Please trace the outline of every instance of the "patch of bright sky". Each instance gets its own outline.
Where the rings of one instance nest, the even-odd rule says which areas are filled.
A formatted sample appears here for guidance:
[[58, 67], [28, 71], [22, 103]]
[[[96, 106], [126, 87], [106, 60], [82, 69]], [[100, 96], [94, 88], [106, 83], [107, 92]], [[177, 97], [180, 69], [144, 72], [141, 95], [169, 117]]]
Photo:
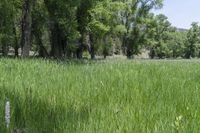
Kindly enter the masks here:
[[179, 28], [186, 28], [186, 29], [190, 28], [192, 22], [200, 22], [200, 0], [164, 0], [164, 4], [163, 8], [152, 12], [156, 13], [154, 14], [159, 14], [161, 13], [167, 16], [169, 21], [171, 22], [173, 26], [175, 26]]

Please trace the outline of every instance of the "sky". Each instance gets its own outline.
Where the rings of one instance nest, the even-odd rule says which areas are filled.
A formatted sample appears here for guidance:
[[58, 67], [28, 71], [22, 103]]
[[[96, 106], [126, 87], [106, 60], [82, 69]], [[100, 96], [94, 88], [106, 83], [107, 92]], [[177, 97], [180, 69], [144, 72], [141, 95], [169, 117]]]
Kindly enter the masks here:
[[164, 0], [164, 4], [163, 8], [155, 11], [154, 10], [155, 14], [159, 14], [160, 13], [165, 14], [168, 18], [168, 19], [172, 24], [172, 25], [177, 27], [180, 28], [186, 28], [186, 29], [190, 28], [191, 23], [194, 22], [199, 22], [200, 24], [200, 0]]

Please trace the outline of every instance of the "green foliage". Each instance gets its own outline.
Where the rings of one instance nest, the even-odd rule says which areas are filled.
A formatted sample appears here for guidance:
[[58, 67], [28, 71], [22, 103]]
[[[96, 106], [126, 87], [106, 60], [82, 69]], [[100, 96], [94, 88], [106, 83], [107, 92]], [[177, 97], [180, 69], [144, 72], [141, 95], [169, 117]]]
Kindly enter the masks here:
[[60, 30], [62, 30], [64, 37], [66, 37], [68, 41], [73, 41], [79, 38], [80, 36], [77, 30], [76, 29], [78, 25], [77, 26], [76, 19], [76, 7], [79, 3], [79, 0], [72, 1], [58, 0], [60, 1], [54, 0], [45, 0], [45, 3], [47, 7], [49, 13], [50, 19], [52, 22], [53, 23], [58, 23]]
[[10, 41], [12, 40], [13, 34], [13, 25], [14, 21], [13, 17], [14, 13], [13, 5], [12, 1], [4, 0], [2, 0], [0, 4], [0, 44], [3, 45], [7, 45], [11, 43]]
[[90, 30], [89, 31], [96, 36], [100, 38], [102, 38], [109, 30], [110, 29], [109, 26], [107, 26], [103, 24], [98, 21], [93, 20], [93, 21], [89, 23], [89, 26]]
[[187, 39], [186, 32], [179, 32], [175, 31], [177, 32], [169, 32], [169, 40], [167, 42], [167, 46], [169, 50], [169, 54], [168, 52], [167, 57], [175, 58], [180, 57], [184, 57], [185, 46], [186, 40]]
[[[37, 0], [33, 5], [33, 9], [31, 13], [32, 25], [31, 24], [32, 43], [31, 47], [34, 52], [39, 51], [46, 51], [46, 55], [52, 56], [63, 57], [74, 54], [73, 57], [81, 57], [81, 53], [88, 51], [94, 57], [97, 53], [100, 55], [112, 55], [115, 53], [123, 53], [129, 58], [133, 57], [141, 52], [141, 49], [145, 49], [150, 50], [150, 58], [179, 58], [177, 57], [189, 58], [200, 57], [200, 29], [197, 23], [193, 23], [191, 28], [187, 33], [178, 31], [175, 27], [172, 27], [167, 17], [161, 14], [156, 16], [150, 11], [153, 9], [158, 9], [162, 8], [163, 0], [67, 0]], [[0, 4], [0, 44], [4, 53], [6, 53], [12, 47], [17, 51], [21, 46], [19, 46], [22, 36], [23, 27], [21, 23], [21, 19], [24, 15], [22, 13], [24, 0], [3, 0]]]
[[199, 27], [198, 23], [194, 23], [196, 22], [192, 23], [192, 27], [189, 30], [187, 34], [187, 39], [186, 43], [185, 56], [186, 58], [190, 58], [199, 57], [200, 49], [199, 51], [200, 37], [200, 25]]
[[120, 17], [119, 19], [124, 26], [126, 27], [126, 31], [127, 31], [123, 36], [123, 45], [124, 49], [126, 49], [125, 53], [129, 59], [134, 54], [138, 54], [140, 50], [146, 41], [145, 38], [146, 34], [146, 30], [145, 28], [147, 25], [147, 17], [151, 9], [161, 7], [162, 5], [162, 1], [158, 0], [124, 0], [122, 1], [123, 5], [123, 9], [122, 7], [119, 13], [120, 13]]
[[127, 30], [125, 26], [123, 25], [117, 25], [113, 30], [115, 34], [117, 34], [119, 36], [124, 34], [127, 33]]
[[[150, 19], [147, 26], [148, 28], [147, 33], [148, 31], [147, 42], [148, 46], [150, 50], [150, 57], [153, 58], [157, 57], [160, 58], [172, 57], [176, 57], [180, 56], [181, 53], [177, 53], [176, 48], [180, 46], [180, 47], [184, 45], [184, 42], [179, 40], [182, 39], [177, 37], [179, 37], [178, 35], [182, 33], [176, 32], [176, 29], [172, 27], [170, 23], [167, 19], [167, 17], [162, 14], [161, 14], [154, 17], [155, 16], [149, 15]], [[182, 37], [184, 36], [179, 36]], [[177, 44], [178, 43], [180, 44]]]

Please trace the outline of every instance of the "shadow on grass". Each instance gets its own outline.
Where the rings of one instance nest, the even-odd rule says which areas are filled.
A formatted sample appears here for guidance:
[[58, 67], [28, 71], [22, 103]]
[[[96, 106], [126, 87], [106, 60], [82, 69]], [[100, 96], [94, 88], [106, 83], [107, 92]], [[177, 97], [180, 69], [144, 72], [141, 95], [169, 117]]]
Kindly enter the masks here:
[[[78, 128], [80, 130], [83, 126], [83, 125], [87, 124], [89, 116], [90, 108], [83, 106], [78, 109], [79, 110], [75, 109], [73, 105], [64, 106], [61, 104], [55, 105], [51, 105], [46, 101], [33, 97], [30, 90], [25, 93], [27, 93], [25, 97], [25, 98], [14, 92], [10, 92], [5, 90], [4, 91], [4, 96], [0, 98], [1, 102], [0, 105], [3, 105], [3, 100], [5, 104], [6, 97], [10, 98], [11, 104], [11, 123], [10, 130], [15, 133], [62, 133], [67, 131], [68, 132], [72, 133], [77, 132]], [[5, 124], [0, 124], [0, 132], [5, 133], [7, 132], [5, 126]], [[4, 117], [0, 118], [0, 123], [4, 122]], [[2, 91], [3, 89], [0, 88], [0, 94], [3, 95]]]
[[17, 60], [21, 61], [19, 60], [37, 60], [46, 61], [59, 64], [64, 65], [72, 64], [73, 65], [77, 65], [75, 64], [79, 65], [84, 64], [82, 65], [87, 64], [92, 64], [96, 63], [100, 61], [104, 61], [104, 59], [94, 59], [84, 58], [80, 59], [72, 58], [52, 58], [54, 57], [45, 58], [34, 56], [26, 57], [26, 58], [11, 56], [0, 56], [1, 59], [6, 59]]

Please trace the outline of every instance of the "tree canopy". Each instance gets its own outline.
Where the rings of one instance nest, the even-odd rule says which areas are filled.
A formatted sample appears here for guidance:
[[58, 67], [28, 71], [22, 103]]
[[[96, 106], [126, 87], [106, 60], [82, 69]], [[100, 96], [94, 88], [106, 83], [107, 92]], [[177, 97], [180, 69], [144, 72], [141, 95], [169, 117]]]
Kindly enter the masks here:
[[180, 57], [185, 58], [189, 58], [200, 57], [200, 29], [198, 23], [193, 23], [191, 29], [183, 31], [179, 31], [176, 27], [173, 27], [164, 14], [156, 15], [152, 14], [152, 9], [160, 10], [163, 4], [163, 0], [67, 0], [9, 0], [2, 0], [0, 4], [0, 39], [1, 53], [3, 56], [12, 55], [26, 57], [33, 56], [33, 55], [47, 58], [51, 57], [56, 58], [76, 58], [81, 59], [90, 55], [92, 59], [95, 59], [96, 55], [105, 57], [110, 55], [119, 54], [132, 58], [136, 55], [140, 54], [142, 49], [149, 51], [150, 58], [176, 58]]

